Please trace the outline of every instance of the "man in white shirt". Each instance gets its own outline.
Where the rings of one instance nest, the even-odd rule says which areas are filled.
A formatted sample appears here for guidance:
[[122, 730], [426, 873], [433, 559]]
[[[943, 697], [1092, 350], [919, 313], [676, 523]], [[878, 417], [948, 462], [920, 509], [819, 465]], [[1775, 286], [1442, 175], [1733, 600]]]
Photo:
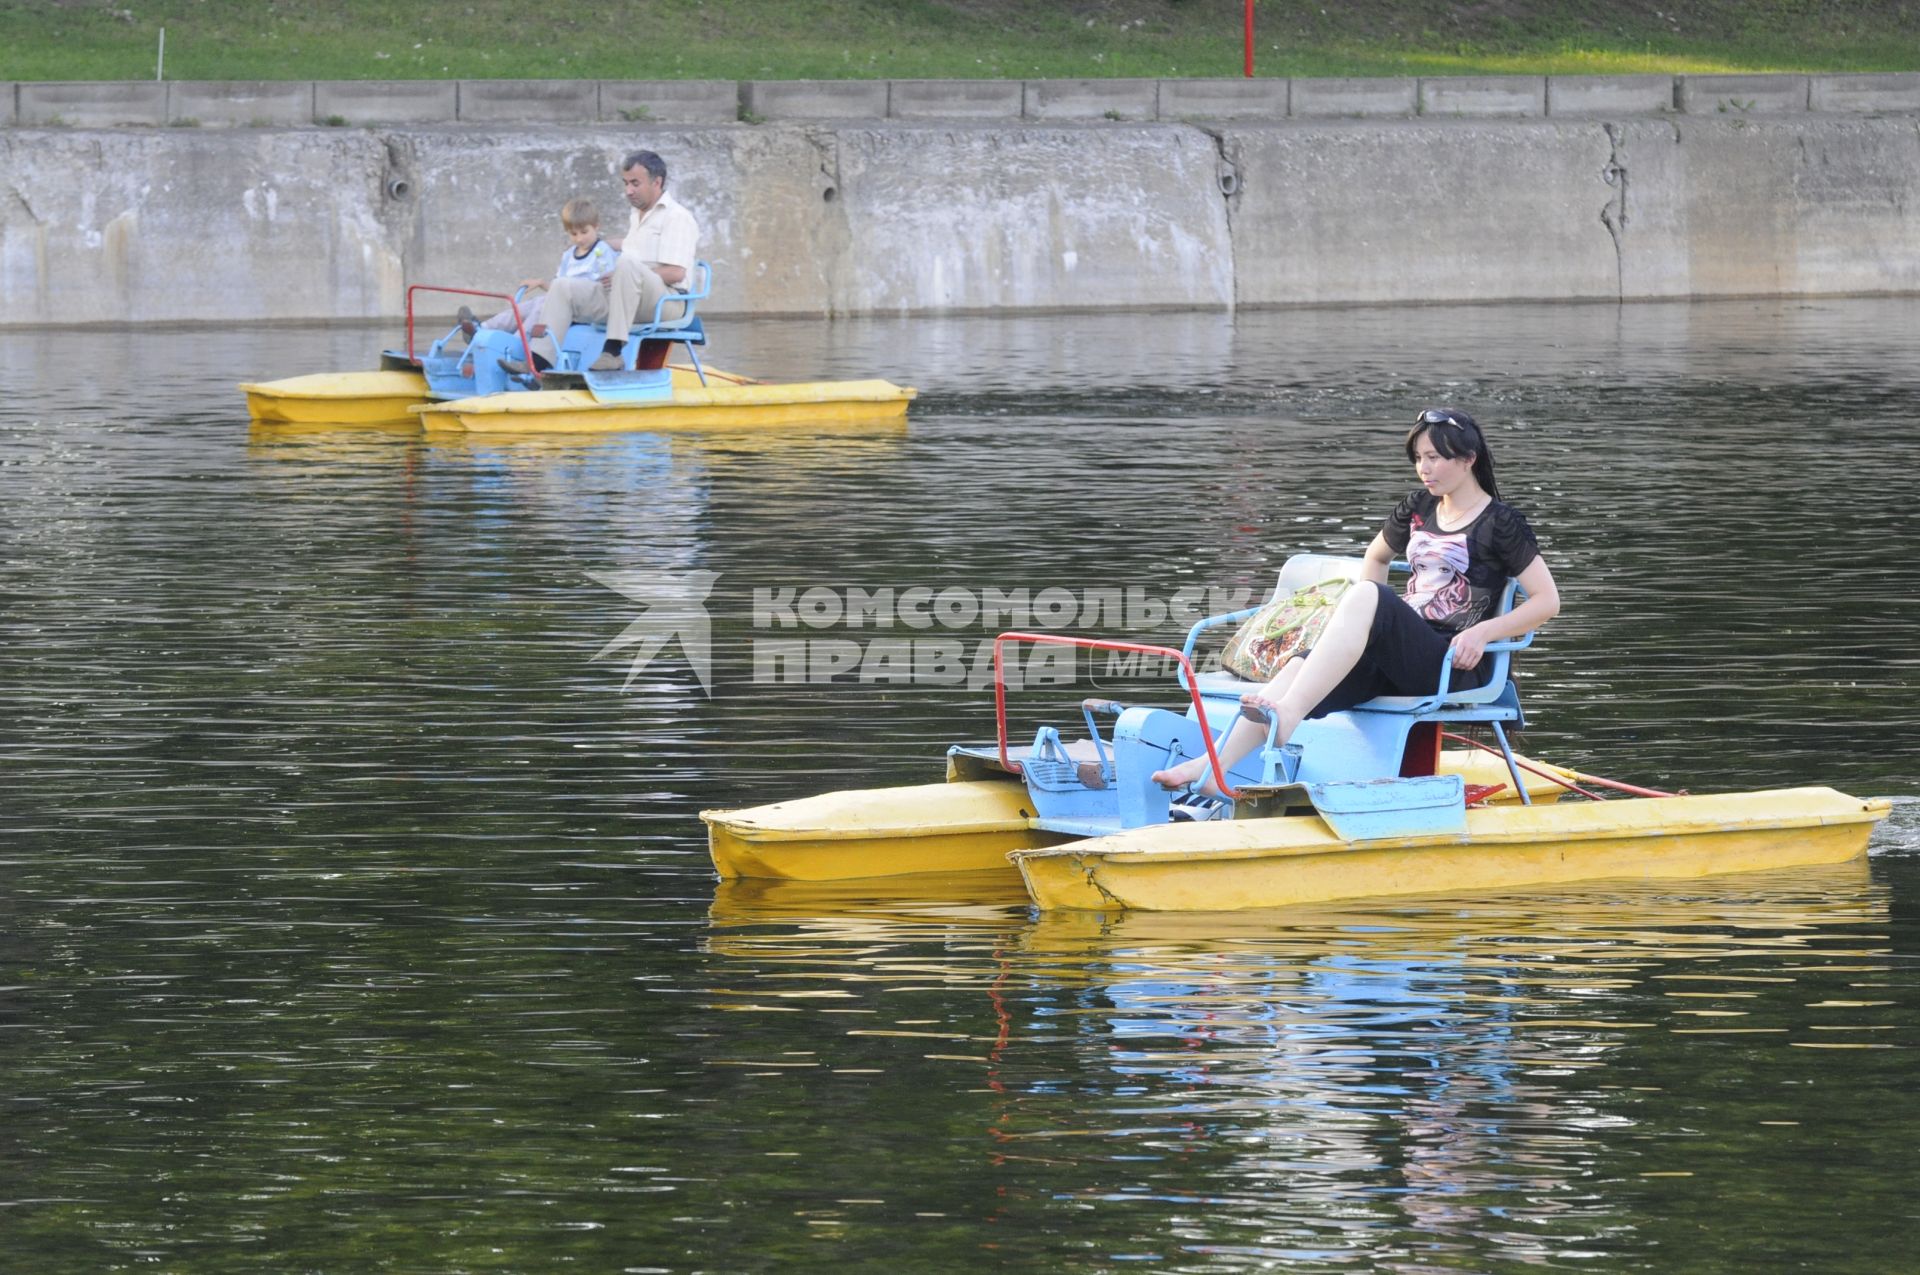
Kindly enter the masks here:
[[[555, 278], [542, 307], [547, 336], [532, 338], [534, 364], [545, 371], [556, 357], [554, 333], [563, 339], [571, 322], [606, 322], [607, 336], [602, 353], [589, 365], [595, 371], [621, 368], [620, 352], [635, 321], [650, 322], [660, 299], [670, 291], [684, 291], [696, 260], [698, 226], [692, 214], [666, 193], [667, 167], [659, 155], [646, 149], [627, 154], [621, 165], [626, 198], [632, 209], [626, 236], [607, 241], [621, 252], [613, 271], [606, 279]], [[514, 360], [501, 360], [502, 367], [515, 375], [526, 370]]]

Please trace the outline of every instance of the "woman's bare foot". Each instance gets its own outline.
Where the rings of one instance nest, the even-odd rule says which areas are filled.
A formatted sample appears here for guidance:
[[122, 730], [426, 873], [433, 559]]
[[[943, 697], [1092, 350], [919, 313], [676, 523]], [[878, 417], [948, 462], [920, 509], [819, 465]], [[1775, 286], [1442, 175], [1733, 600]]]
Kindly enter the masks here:
[[1171, 791], [1186, 790], [1210, 771], [1210, 763], [1205, 756], [1190, 759], [1177, 766], [1155, 772], [1150, 777], [1155, 784]]

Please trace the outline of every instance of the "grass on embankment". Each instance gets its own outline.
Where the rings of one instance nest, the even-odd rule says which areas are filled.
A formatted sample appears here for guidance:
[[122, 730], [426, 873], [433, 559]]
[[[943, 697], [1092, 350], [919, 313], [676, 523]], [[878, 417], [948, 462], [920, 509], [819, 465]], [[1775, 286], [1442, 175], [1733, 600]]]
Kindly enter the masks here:
[[[151, 79], [163, 26], [168, 79], [622, 78], [627, 79], [1060, 78], [1238, 76], [1242, 68], [1242, 0], [564, 0], [542, 4], [494, 0], [0, 0], [0, 80]], [[1920, 0], [1480, 0], [1257, 0], [1256, 71], [1272, 76], [1769, 71], [1920, 70]]]

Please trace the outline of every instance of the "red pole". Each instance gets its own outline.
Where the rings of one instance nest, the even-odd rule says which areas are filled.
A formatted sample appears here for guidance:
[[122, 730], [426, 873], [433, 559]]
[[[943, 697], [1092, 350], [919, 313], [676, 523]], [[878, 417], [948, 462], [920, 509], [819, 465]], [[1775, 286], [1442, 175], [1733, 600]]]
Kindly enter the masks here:
[[[510, 306], [514, 304], [510, 294], [469, 289], [419, 284], [409, 285], [406, 292], [408, 356], [411, 361], [418, 363], [418, 357], [414, 351], [414, 303], [415, 293], [425, 291], [508, 300]], [[517, 305], [514, 305], [517, 326], [519, 326]], [[525, 338], [523, 329], [521, 335], [524, 346]]]
[[1183, 652], [1171, 648], [1137, 643], [1081, 638], [1056, 634], [1005, 632], [996, 637], [994, 645], [994, 671], [999, 759], [1002, 767], [1012, 773], [1019, 773], [1010, 758], [1002, 652], [1005, 643], [1012, 642], [1058, 645], [1090, 650], [1101, 650], [1159, 655], [1177, 660], [1188, 688], [1197, 724], [1206, 743], [1207, 755], [1219, 792], [1230, 800], [1238, 798], [1238, 792], [1227, 783], [1225, 768], [1220, 763], [1204, 704], [1191, 663]]
[[1254, 0], [1245, 0], [1244, 9], [1244, 76], [1251, 79], [1254, 75]]

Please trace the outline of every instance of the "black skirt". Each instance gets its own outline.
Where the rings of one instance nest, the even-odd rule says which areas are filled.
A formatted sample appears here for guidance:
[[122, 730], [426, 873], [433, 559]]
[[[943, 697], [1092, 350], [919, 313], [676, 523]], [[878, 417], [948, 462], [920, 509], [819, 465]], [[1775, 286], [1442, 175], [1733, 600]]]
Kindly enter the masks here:
[[[1385, 584], [1372, 584], [1380, 592], [1368, 640], [1358, 663], [1307, 716], [1314, 718], [1341, 711], [1379, 696], [1425, 696], [1436, 691], [1442, 660], [1446, 658], [1454, 631], [1435, 628]], [[1487, 684], [1496, 657], [1488, 655], [1473, 670], [1451, 669], [1449, 690], [1470, 690]]]

